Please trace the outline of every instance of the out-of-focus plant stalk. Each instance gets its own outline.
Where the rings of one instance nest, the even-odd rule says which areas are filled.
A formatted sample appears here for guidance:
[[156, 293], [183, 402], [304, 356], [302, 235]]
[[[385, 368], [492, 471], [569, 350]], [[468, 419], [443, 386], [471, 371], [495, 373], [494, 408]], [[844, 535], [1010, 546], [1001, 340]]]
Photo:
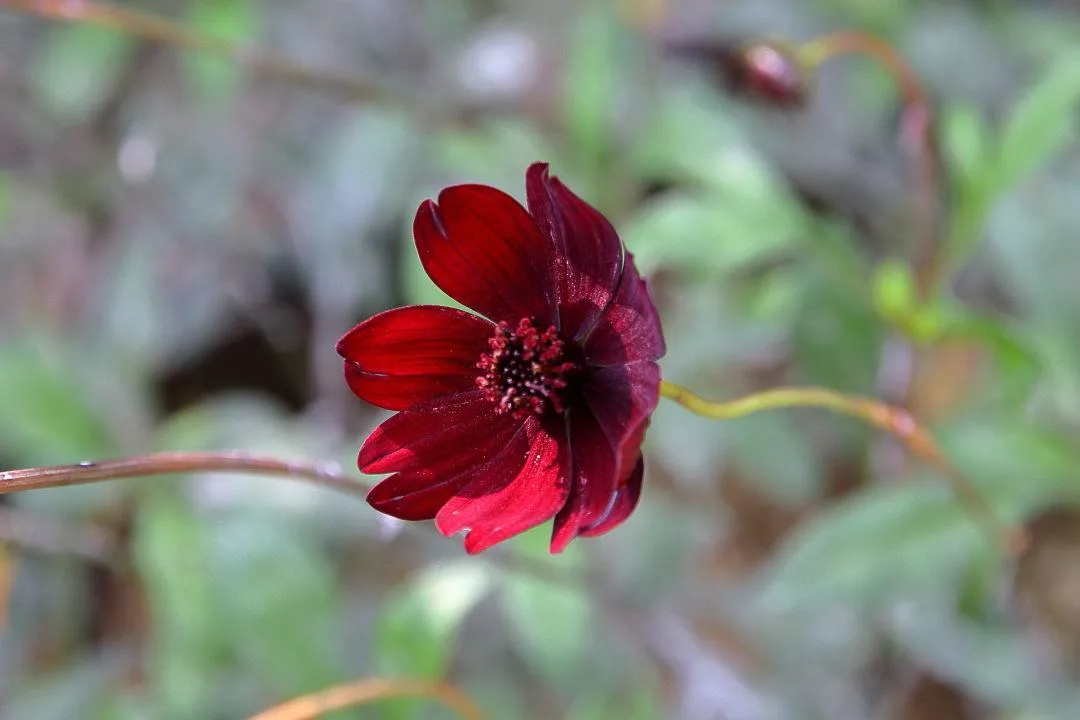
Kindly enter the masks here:
[[297, 478], [313, 484], [364, 497], [370, 488], [358, 479], [342, 472], [337, 463], [319, 463], [286, 460], [243, 452], [224, 451], [220, 452], [163, 452], [102, 461], [87, 461], [75, 464], [0, 471], [0, 495], [31, 490], [89, 484], [127, 478], [207, 472], [226, 472]]
[[901, 145], [913, 158], [916, 170], [915, 203], [917, 235], [912, 260], [919, 298], [926, 301], [938, 283], [940, 247], [940, 232], [937, 209], [943, 171], [943, 166], [934, 126], [933, 108], [923, 84], [909, 63], [891, 44], [871, 35], [855, 31], [844, 31], [818, 37], [796, 49], [797, 57], [809, 74], [830, 59], [856, 54], [874, 59], [890, 74], [899, 89], [903, 107], [900, 121], [899, 138]]
[[696, 414], [710, 419], [727, 420], [743, 417], [765, 410], [802, 407], [820, 408], [859, 419], [895, 437], [914, 454], [940, 472], [967, 511], [988, 536], [1007, 556], [1014, 557], [1025, 547], [1026, 539], [1023, 530], [1003, 523], [974, 485], [955, 468], [932, 438], [906, 409], [888, 405], [872, 398], [846, 395], [818, 387], [791, 387], [768, 390], [723, 402], [706, 401], [682, 386], [663, 380], [661, 394]]
[[383, 700], [407, 697], [417, 697], [439, 703], [450, 709], [463, 720], [483, 720], [483, 714], [465, 694], [454, 686], [442, 682], [395, 678], [368, 678], [299, 697], [253, 716], [248, 720], [312, 720], [330, 712]]
[[257, 49], [236, 44], [225, 39], [196, 32], [177, 22], [151, 14], [108, 3], [91, 0], [0, 0], [0, 10], [14, 10], [54, 20], [87, 24], [164, 44], [189, 52], [219, 57], [256, 73], [275, 77], [288, 82], [315, 90], [331, 93], [351, 101], [369, 100], [386, 94], [368, 82], [300, 65], [291, 60]]

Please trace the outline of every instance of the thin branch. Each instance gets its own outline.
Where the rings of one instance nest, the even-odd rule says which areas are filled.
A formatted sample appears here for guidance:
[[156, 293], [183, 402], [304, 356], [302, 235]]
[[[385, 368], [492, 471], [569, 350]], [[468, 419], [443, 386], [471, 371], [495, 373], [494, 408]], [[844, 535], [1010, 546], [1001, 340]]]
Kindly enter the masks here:
[[166, 18], [109, 3], [90, 0], [0, 0], [0, 9], [14, 10], [52, 20], [87, 24], [164, 44], [189, 52], [218, 57], [256, 73], [271, 76], [311, 89], [330, 93], [351, 101], [367, 100], [385, 95], [383, 91], [368, 82], [322, 70], [309, 68], [288, 59], [255, 48], [242, 46], [225, 39], [196, 32]]
[[721, 420], [735, 419], [766, 410], [801, 407], [820, 408], [859, 419], [897, 438], [912, 452], [941, 473], [965, 509], [986, 533], [993, 543], [1010, 556], [1018, 554], [1027, 543], [1022, 529], [1004, 524], [976, 487], [951, 464], [933, 439], [907, 410], [885, 404], [873, 398], [845, 395], [819, 387], [796, 387], [773, 389], [724, 402], [707, 402], [684, 387], [665, 381], [661, 385], [661, 394], [700, 416]]
[[182, 474], [198, 472], [226, 472], [297, 478], [313, 484], [362, 497], [371, 489], [359, 479], [342, 472], [338, 464], [329, 462], [317, 463], [285, 460], [238, 451], [216, 452], [163, 452], [105, 461], [87, 461], [76, 464], [0, 471], [0, 494], [95, 483], [127, 478]]
[[844, 31], [818, 37], [798, 49], [799, 58], [809, 69], [815, 69], [828, 60], [846, 55], [859, 54], [876, 60], [892, 77], [900, 92], [903, 106], [899, 132], [901, 146], [914, 157], [917, 175], [915, 192], [917, 231], [913, 263], [916, 269], [917, 286], [920, 298], [926, 299], [936, 286], [940, 269], [940, 250], [937, 202], [941, 188], [943, 165], [935, 133], [933, 108], [923, 83], [906, 58], [890, 44], [872, 35], [856, 31]]
[[248, 720], [312, 720], [333, 711], [387, 699], [406, 697], [418, 697], [437, 702], [452, 710], [463, 720], [483, 720], [483, 714], [463, 692], [448, 683], [401, 678], [368, 678], [362, 680], [337, 686], [321, 691], [302, 696], [254, 715]]

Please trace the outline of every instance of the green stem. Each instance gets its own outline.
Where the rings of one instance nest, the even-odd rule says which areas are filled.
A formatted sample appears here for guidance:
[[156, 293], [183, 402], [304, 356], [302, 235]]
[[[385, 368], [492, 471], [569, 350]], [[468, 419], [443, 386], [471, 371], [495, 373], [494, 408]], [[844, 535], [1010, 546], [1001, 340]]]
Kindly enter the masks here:
[[888, 405], [872, 398], [845, 395], [819, 387], [795, 387], [772, 389], [724, 402], [713, 402], [705, 400], [680, 385], [663, 380], [660, 393], [696, 414], [710, 419], [731, 420], [767, 410], [802, 407], [820, 408], [861, 420], [896, 437], [912, 452], [940, 472], [965, 509], [990, 539], [1008, 555], [1015, 556], [1026, 544], [1022, 530], [1003, 524], [978, 489], [951, 464], [933, 439], [905, 409]]

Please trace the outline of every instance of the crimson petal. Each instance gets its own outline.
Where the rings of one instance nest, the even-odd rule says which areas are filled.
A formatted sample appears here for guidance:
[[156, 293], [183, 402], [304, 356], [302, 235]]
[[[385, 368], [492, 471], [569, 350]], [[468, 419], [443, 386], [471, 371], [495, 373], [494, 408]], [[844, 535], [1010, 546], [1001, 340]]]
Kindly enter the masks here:
[[562, 552], [569, 543], [586, 529], [603, 521], [608, 515], [617, 497], [618, 477], [616, 473], [616, 456], [608, 437], [591, 411], [584, 407], [574, 408], [571, 414], [569, 432], [573, 462], [573, 482], [569, 498], [566, 504], [555, 517], [550, 548], [552, 553]]
[[533, 220], [519, 203], [506, 193], [491, 187], [479, 185], [460, 185], [445, 189], [439, 194], [438, 203], [428, 200], [421, 205], [414, 221], [414, 236], [419, 257], [428, 275], [448, 295], [464, 305], [495, 321], [516, 322], [527, 316], [548, 326], [556, 321], [551, 264], [551, 249], [541, 236]]
[[510, 440], [523, 422], [508, 414], [495, 414], [493, 403], [478, 390], [440, 397], [414, 406], [391, 417], [374, 430], [361, 448], [358, 459], [358, 467], [366, 473], [406, 472], [423, 469], [437, 476], [444, 476], [470, 466], [482, 464]]
[[594, 524], [582, 530], [580, 534], [585, 537], [594, 537], [605, 534], [626, 520], [636, 507], [641, 495], [644, 467], [643, 460], [640, 456], [625, 481], [616, 490], [606, 515]]
[[531, 416], [511, 441], [506, 449], [488, 469], [465, 486], [443, 506], [436, 516], [436, 526], [446, 537], [469, 529], [463, 544], [468, 554], [475, 554], [552, 518], [566, 502], [569, 490], [569, 445], [562, 417], [543, 424], [535, 416]]
[[547, 163], [535, 163], [528, 168], [526, 182], [528, 208], [542, 234], [551, 239], [556, 257], [555, 267], [558, 284], [561, 328], [565, 337], [574, 338], [592, 326], [615, 294], [623, 264], [623, 246], [614, 228], [603, 215], [571, 191], [557, 178], [549, 177]]
[[616, 453], [617, 465], [616, 474], [623, 477], [640, 453], [640, 448], [651, 414], [659, 403], [660, 371], [658, 364], [649, 362], [594, 370], [583, 388], [585, 399]]
[[660, 359], [667, 352], [659, 317], [651, 297], [647, 282], [638, 273], [631, 254], [626, 253], [622, 276], [614, 298], [597, 322], [584, 344], [586, 359], [591, 365], [600, 367]]
[[366, 499], [371, 506], [380, 512], [402, 520], [413, 521], [433, 519], [441, 507], [463, 486], [473, 477], [472, 467], [440, 480], [433, 479], [432, 473], [425, 470], [395, 474], [377, 484], [369, 493]]
[[476, 362], [488, 348], [487, 343], [493, 332], [493, 324], [482, 318], [456, 309], [439, 306], [409, 306], [382, 312], [357, 325], [338, 341], [337, 351], [345, 360], [345, 376], [350, 387], [357, 396], [377, 406], [392, 410], [399, 410], [440, 395], [466, 391], [475, 388]]

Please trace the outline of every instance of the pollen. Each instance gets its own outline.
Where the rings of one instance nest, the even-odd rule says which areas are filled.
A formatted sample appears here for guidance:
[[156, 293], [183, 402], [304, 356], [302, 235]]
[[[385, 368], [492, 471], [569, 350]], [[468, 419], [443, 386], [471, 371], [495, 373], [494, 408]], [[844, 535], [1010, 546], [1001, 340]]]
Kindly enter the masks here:
[[475, 382], [497, 405], [497, 412], [541, 415], [548, 411], [561, 412], [565, 409], [566, 391], [577, 364], [568, 360], [563, 341], [558, 336], [554, 325], [542, 332], [535, 327], [531, 319], [525, 317], [515, 326], [500, 321], [493, 337], [489, 339], [490, 352], [483, 354], [476, 367], [481, 371]]

